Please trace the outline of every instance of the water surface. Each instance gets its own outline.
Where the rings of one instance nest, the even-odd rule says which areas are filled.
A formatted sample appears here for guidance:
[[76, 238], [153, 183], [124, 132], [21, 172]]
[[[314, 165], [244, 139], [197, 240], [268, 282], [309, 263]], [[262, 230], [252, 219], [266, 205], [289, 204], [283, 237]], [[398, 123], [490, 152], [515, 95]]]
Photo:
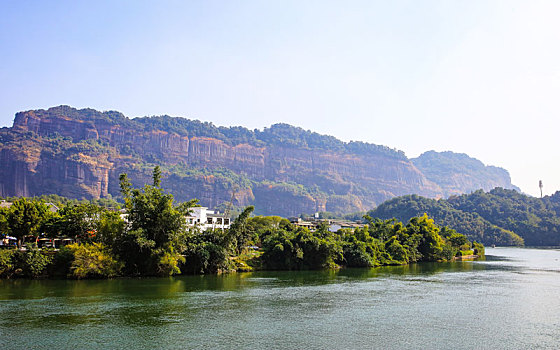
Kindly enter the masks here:
[[496, 248], [487, 250], [487, 260], [445, 263], [431, 263], [369, 269], [344, 269], [337, 271], [272, 272], [243, 273], [217, 276], [184, 276], [172, 278], [157, 278], [80, 281], [54, 280], [0, 280], [0, 348], [9, 349], [109, 348], [208, 349], [417, 349], [474, 349], [558, 349], [560, 345], [560, 250]]

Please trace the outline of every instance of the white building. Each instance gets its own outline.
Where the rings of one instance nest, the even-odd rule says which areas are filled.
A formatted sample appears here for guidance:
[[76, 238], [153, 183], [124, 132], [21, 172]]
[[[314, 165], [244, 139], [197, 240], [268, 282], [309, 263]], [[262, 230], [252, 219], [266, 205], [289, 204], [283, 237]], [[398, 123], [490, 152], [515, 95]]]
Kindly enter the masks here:
[[230, 218], [225, 216], [224, 214], [214, 213], [216, 211], [210, 210], [206, 207], [194, 207], [190, 209], [190, 215], [186, 217], [188, 227], [198, 227], [204, 231], [208, 229], [225, 229], [230, 228]]

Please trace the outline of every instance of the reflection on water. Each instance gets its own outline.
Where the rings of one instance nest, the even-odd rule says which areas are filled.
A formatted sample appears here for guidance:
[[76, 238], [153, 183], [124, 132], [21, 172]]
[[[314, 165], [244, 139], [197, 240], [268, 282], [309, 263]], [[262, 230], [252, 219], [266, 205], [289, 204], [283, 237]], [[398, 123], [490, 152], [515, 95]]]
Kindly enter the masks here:
[[212, 348], [262, 348], [279, 349], [320, 348], [375, 348], [416, 349], [420, 347], [471, 349], [477, 347], [503, 349], [526, 348], [556, 348], [560, 338], [560, 260], [560, 250], [496, 248], [488, 250], [486, 260], [443, 263], [431, 263], [363, 269], [348, 269], [321, 271], [263, 272], [210, 276], [79, 281], [55, 280], [22, 280], [0, 281], [0, 334], [8, 336], [9, 341], [3, 348]]

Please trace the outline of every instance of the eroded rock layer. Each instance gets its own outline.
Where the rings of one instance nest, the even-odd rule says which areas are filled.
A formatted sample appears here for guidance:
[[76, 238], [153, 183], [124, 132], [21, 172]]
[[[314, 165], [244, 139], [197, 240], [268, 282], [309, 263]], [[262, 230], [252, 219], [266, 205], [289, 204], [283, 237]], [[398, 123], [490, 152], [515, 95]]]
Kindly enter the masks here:
[[358, 142], [346, 143], [329, 136], [321, 135], [284, 124], [277, 124], [261, 131], [235, 127], [227, 128], [182, 118], [172, 118], [167, 116], [129, 119], [117, 111], [101, 112], [90, 109], [78, 110], [64, 105], [44, 110], [35, 110], [17, 113], [12, 127], [0, 129], [0, 196], [31, 196], [45, 194], [55, 194], [75, 198], [119, 197], [119, 173], [126, 172], [137, 186], [150, 181], [151, 168], [159, 164], [163, 171], [163, 185], [181, 201], [197, 197], [204, 206], [216, 207], [232, 200], [238, 206], [256, 204], [258, 213], [287, 216], [322, 211], [344, 213], [368, 210], [385, 200], [399, 195], [414, 194], [436, 198], [452, 193], [469, 191], [468, 183], [478, 186], [487, 184], [512, 188], [507, 171], [500, 169], [487, 178], [472, 179], [476, 174], [453, 174], [453, 181], [438, 178], [436, 169], [426, 168], [426, 162], [417, 162], [422, 171], [401, 152], [386, 147]]

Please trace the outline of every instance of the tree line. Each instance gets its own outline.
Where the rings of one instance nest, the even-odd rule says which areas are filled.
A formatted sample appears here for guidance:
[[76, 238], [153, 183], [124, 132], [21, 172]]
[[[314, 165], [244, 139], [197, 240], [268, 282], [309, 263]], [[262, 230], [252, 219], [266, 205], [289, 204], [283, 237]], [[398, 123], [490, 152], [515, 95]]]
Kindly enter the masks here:
[[[415, 217], [405, 224], [396, 220], [379, 220], [366, 215], [367, 225], [352, 231], [345, 228], [334, 233], [324, 224], [313, 230], [294, 225], [284, 218], [273, 216], [251, 216], [255, 207], [246, 207], [228, 229], [199, 230], [186, 224], [185, 216], [198, 204], [196, 200], [176, 204], [172, 194], [165, 193], [161, 187], [161, 171], [157, 166], [152, 173], [152, 183], [141, 188], [133, 188], [126, 174], [120, 176], [120, 186], [124, 201], [122, 213], [93, 203], [69, 202], [57, 211], [51, 211], [42, 199], [16, 199], [10, 207], [0, 209], [0, 231], [17, 238], [19, 247], [26, 246], [27, 250], [15, 249], [0, 249], [0, 277], [102, 278], [120, 276], [167, 276], [179, 274], [198, 274], [259, 269], [283, 270], [331, 268], [336, 267], [369, 267], [429, 261], [449, 260], [458, 255], [483, 253], [483, 246], [446, 227], [438, 227], [428, 216]], [[71, 237], [76, 241], [59, 249], [38, 249], [33, 242], [25, 244], [26, 236]]]
[[459, 196], [452, 196], [447, 199], [436, 200], [414, 195], [403, 196], [394, 198], [383, 203], [367, 214], [381, 218], [395, 218], [405, 221], [412, 217], [426, 213], [440, 225], [448, 226], [466, 235], [469, 239], [478, 241], [487, 245], [492, 244], [506, 246], [521, 246], [525, 244], [531, 246], [560, 246], [560, 192], [541, 198], [535, 198], [510, 189], [496, 188], [487, 192], [481, 190]]

